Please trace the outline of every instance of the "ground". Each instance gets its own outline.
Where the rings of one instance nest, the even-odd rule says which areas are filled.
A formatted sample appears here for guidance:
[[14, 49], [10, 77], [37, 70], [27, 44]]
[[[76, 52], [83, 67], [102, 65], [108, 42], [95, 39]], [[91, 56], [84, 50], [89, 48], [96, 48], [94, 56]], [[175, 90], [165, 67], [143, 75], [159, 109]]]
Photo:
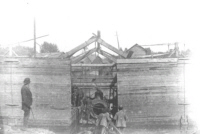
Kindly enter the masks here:
[[[194, 132], [197, 131], [197, 128], [191, 127], [189, 127], [187, 131], [185, 131], [183, 130], [184, 128], [181, 130], [183, 131], [181, 131], [179, 126], [133, 126], [129, 127], [124, 130], [124, 134], [194, 134]], [[52, 131], [53, 131], [57, 134], [65, 134], [69, 132], [70, 131], [65, 130], [59, 131], [62, 129], [52, 129]], [[89, 133], [78, 133], [81, 134], [91, 134]], [[200, 133], [195, 133], [196, 134], [200, 134]]]
[[[190, 128], [186, 131], [181, 131], [179, 127], [178, 126], [174, 126], [168, 127], [170, 126], [165, 126], [159, 127], [161, 126], [156, 126], [150, 127], [152, 126], [144, 127], [146, 126], [141, 127], [137, 126], [133, 126], [133, 127], [126, 128], [124, 131], [124, 134], [194, 134], [194, 132], [197, 130], [194, 128]], [[60, 128], [56, 127], [52, 128], [53, 127], [47, 128], [29, 128], [25, 131], [23, 131], [19, 128], [21, 127], [4, 126], [4, 132], [0, 131], [0, 134], [67, 134], [69, 133], [69, 129], [63, 128], [64, 127]], [[84, 133], [83, 132], [79, 134], [90, 134], [92, 134], [85, 131]], [[199, 134], [200, 133], [195, 133], [195, 134]]]

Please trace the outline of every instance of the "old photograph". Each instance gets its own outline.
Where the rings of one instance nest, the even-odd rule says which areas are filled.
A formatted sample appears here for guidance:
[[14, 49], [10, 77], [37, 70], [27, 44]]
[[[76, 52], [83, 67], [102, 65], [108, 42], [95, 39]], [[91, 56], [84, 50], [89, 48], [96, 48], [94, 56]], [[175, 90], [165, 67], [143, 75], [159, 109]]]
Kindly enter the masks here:
[[200, 49], [200, 1], [195, 0], [100, 0], [12, 0], [0, 1], [0, 134], [200, 134], [200, 115], [199, 98], [200, 91], [199, 87]]

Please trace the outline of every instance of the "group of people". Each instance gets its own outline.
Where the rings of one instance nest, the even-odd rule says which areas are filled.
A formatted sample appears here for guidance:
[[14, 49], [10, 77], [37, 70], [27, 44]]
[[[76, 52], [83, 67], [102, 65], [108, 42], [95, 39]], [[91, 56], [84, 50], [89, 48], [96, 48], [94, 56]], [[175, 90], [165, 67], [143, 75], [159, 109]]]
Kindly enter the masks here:
[[[108, 108], [105, 108], [101, 109], [101, 114], [100, 114], [97, 116], [96, 125], [97, 128], [95, 132], [97, 134], [103, 134], [107, 131], [110, 126], [111, 128], [115, 125], [122, 134], [123, 130], [126, 126], [127, 117], [123, 109], [123, 107], [124, 106], [120, 105], [117, 112], [114, 117], [113, 117]], [[88, 118], [89, 120], [90, 110], [92, 106], [90, 104], [92, 99], [96, 99], [103, 100], [103, 92], [96, 86], [94, 86], [95, 91], [94, 96], [94, 98], [85, 96], [83, 91], [77, 87], [75, 85], [74, 89], [73, 98], [74, 102], [72, 103], [76, 106], [82, 106], [83, 108], [83, 112], [84, 110], [87, 116], [87, 120]], [[79, 114], [82, 115], [83, 115], [83, 113]]]
[[121, 130], [120, 131], [122, 134], [125, 127], [126, 129], [126, 124], [127, 118], [126, 114], [123, 109], [123, 107], [121, 104], [119, 107], [119, 111], [115, 114], [114, 118], [109, 114], [109, 110], [105, 108], [102, 113], [98, 116], [97, 123], [97, 125], [96, 123], [98, 129], [97, 130], [97, 134], [105, 134], [109, 127], [109, 126], [113, 127], [114, 126], [112, 121], [114, 121], [115, 126], [119, 129], [117, 131]]

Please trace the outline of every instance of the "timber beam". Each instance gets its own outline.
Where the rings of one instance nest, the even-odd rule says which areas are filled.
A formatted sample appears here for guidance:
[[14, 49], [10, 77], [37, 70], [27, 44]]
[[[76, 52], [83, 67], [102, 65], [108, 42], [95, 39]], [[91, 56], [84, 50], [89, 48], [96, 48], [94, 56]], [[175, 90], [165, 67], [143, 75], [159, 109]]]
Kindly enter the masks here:
[[112, 67], [116, 65], [117, 64], [112, 63], [114, 64], [73, 64], [70, 66], [75, 67]]
[[123, 52], [119, 50], [111, 45], [107, 43], [103, 40], [100, 38], [98, 38], [97, 42], [99, 43], [110, 50], [118, 54], [124, 58], [126, 58], [127, 54], [126, 54]]
[[83, 59], [96, 51], [96, 48], [94, 48], [92, 49], [83, 55], [79, 57], [75, 58], [77, 59], [72, 60], [73, 65], [75, 63], [77, 63]]
[[86, 47], [96, 41], [98, 39], [95, 37], [91, 37], [89, 40], [76, 47], [70, 51], [66, 53], [64, 57], [70, 58], [68, 57], [70, 57], [77, 52], [82, 49]]
[[99, 50], [100, 54], [104, 56], [105, 57], [106, 57], [111, 60], [115, 63], [116, 63], [117, 59], [110, 55], [104, 51], [103, 50]]
[[178, 62], [178, 58], [158, 58], [160, 59], [157, 58], [155, 59], [117, 59], [117, 63], [120, 64], [124, 64], [139, 63], [177, 63]]
[[71, 61], [75, 60], [89, 52], [91, 50], [89, 50], [84, 53], [79, 54], [78, 56], [72, 57], [70, 59]]
[[169, 53], [165, 53], [163, 54], [158, 54], [148, 55], [138, 56], [134, 56], [134, 58], [152, 58], [161, 56], [165, 56], [169, 55]]
[[[73, 83], [73, 85], [80, 86], [93, 86], [93, 87], [95, 86], [91, 83]], [[110, 87], [111, 85], [111, 83], [96, 83], [96, 84], [99, 88], [101, 86], [106, 87]]]

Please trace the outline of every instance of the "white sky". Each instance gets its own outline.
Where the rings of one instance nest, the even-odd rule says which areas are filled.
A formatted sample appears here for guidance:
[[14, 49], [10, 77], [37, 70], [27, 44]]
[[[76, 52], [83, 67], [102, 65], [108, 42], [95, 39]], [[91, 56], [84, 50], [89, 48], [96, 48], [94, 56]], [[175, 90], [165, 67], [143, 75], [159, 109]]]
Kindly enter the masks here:
[[[36, 21], [36, 33], [38, 37], [49, 33], [49, 36], [37, 41], [40, 45], [45, 41], [57, 44], [60, 50], [66, 52], [79, 45], [90, 38], [92, 34], [100, 30], [103, 39], [110, 44], [117, 47], [116, 31], [118, 32], [120, 45], [123, 49], [126, 47], [128, 48], [137, 43], [141, 45], [161, 43], [169, 43], [180, 42], [180, 44], [186, 43], [186, 47], [191, 47], [195, 48], [199, 42], [200, 23], [199, 16], [200, 10], [198, 1], [187, 0], [117, 0], [103, 0], [99, 1], [95, 0], [38, 0], [0, 0], [0, 44], [4, 45], [21, 41], [33, 38], [33, 20], [35, 15]], [[21, 44], [21, 45], [33, 46], [33, 42]]]

